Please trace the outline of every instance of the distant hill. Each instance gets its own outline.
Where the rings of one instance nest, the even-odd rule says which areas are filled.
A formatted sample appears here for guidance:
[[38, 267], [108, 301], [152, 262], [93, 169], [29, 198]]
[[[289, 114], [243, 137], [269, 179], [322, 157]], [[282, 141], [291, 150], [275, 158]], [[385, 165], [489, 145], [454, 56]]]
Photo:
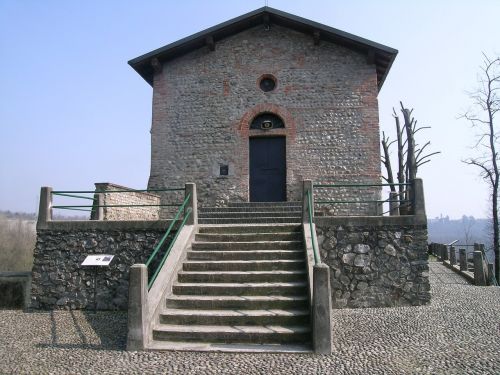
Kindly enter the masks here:
[[450, 243], [458, 239], [460, 244], [466, 244], [483, 243], [488, 246], [491, 241], [491, 222], [487, 219], [476, 219], [473, 217], [464, 215], [461, 219], [451, 220], [448, 216], [432, 219], [428, 219], [428, 238], [429, 242], [446, 243]]

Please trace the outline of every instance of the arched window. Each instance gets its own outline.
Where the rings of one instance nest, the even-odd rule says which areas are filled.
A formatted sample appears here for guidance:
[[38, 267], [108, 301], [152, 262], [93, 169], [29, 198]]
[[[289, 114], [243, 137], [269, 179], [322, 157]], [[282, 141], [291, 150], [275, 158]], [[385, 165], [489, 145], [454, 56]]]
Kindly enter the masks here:
[[285, 128], [284, 123], [282, 119], [276, 115], [271, 113], [264, 113], [255, 117], [251, 123], [250, 129], [254, 129], [267, 130], [279, 128]]

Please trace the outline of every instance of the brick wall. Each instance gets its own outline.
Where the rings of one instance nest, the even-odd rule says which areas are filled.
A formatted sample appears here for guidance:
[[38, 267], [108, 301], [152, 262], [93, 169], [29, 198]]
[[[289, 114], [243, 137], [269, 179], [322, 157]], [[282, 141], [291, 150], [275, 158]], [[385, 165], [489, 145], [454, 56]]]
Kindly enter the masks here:
[[[205, 47], [165, 63], [161, 72], [156, 73], [154, 80], [152, 134], [152, 158], [149, 188], [180, 185], [190, 181], [197, 183], [200, 205], [222, 205], [228, 201], [249, 201], [249, 136], [286, 136], [287, 200], [300, 200], [301, 180], [310, 179], [316, 182], [379, 182], [380, 166], [376, 66], [367, 63], [366, 56], [343, 47], [323, 41], [315, 47], [312, 36], [273, 25], [270, 31], [265, 31], [263, 26], [258, 26], [218, 42], [214, 52]], [[249, 129], [251, 120], [260, 112], [273, 112], [285, 121], [285, 128], [266, 131]], [[258, 80], [265, 74], [272, 74], [277, 80], [277, 87], [273, 91], [266, 93], [259, 89]], [[219, 164], [229, 165], [229, 176], [218, 176]], [[379, 192], [365, 189], [362, 194], [369, 200]], [[372, 213], [372, 207], [359, 206], [360, 213]], [[344, 192], [342, 198], [356, 197], [353, 192]]]
[[[103, 220], [158, 220], [160, 216], [160, 207], [105, 207], [103, 210]], [[103, 205], [130, 205], [138, 204], [160, 205], [160, 196], [158, 195], [145, 192], [132, 192], [108, 193], [103, 193]], [[101, 191], [134, 190], [122, 186], [110, 183], [95, 183], [96, 191]], [[95, 209], [93, 209], [92, 215], [95, 216]], [[96, 197], [93, 201], [96, 202]]]

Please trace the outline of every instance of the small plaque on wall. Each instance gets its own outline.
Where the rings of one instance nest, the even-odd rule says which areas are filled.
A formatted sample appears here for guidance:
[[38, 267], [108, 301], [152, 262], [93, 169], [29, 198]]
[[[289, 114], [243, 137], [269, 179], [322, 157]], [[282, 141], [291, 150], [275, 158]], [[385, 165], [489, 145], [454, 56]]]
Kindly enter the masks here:
[[221, 163], [220, 168], [220, 176], [228, 176], [229, 172], [229, 166], [227, 165], [222, 165]]
[[84, 266], [109, 266], [114, 257], [114, 255], [107, 255], [101, 254], [103, 255], [88, 255], [81, 265]]

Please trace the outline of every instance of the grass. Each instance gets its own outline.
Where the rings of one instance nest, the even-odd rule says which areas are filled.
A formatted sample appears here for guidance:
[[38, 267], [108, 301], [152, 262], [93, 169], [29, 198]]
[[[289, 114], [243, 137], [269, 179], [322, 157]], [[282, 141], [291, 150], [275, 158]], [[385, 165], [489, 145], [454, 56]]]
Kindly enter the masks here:
[[0, 271], [15, 271], [19, 272], [26, 271], [31, 271], [33, 260], [33, 252], [36, 241], [36, 230], [33, 221], [29, 221], [20, 219], [9, 219], [4, 215], [0, 215]]

